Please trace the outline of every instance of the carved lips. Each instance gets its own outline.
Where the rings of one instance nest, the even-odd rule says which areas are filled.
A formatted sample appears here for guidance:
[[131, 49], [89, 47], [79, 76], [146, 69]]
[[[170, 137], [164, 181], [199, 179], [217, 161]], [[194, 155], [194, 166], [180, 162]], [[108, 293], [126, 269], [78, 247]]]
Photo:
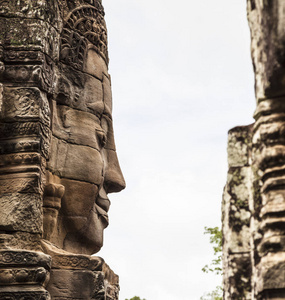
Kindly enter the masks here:
[[98, 215], [104, 219], [106, 223], [106, 227], [108, 226], [109, 222], [108, 213], [110, 205], [111, 204], [109, 199], [103, 187], [99, 191], [99, 193], [95, 203], [95, 205]]

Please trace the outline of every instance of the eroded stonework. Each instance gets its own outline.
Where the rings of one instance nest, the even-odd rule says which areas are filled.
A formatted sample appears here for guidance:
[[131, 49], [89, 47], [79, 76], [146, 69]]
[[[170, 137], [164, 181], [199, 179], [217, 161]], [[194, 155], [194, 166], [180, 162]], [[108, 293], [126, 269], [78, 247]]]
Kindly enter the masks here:
[[125, 184], [116, 153], [112, 120], [112, 101], [111, 84], [108, 65], [107, 31], [104, 19], [104, 10], [100, 0], [20, 0], [0, 1], [0, 269], [0, 299], [42, 300], [47, 299], [65, 300], [102, 299], [117, 300], [119, 290], [118, 277], [101, 258], [90, 256], [100, 250], [103, 244], [103, 231], [109, 224], [108, 213], [110, 203], [107, 194], [121, 191]]
[[285, 233], [284, 229], [285, 221], [285, 141], [284, 137], [285, 129], [285, 62], [284, 44], [285, 40], [285, 2], [281, 0], [272, 1], [256, 0], [247, 0], [247, 6], [248, 19], [251, 32], [251, 48], [252, 58], [255, 74], [255, 84], [257, 107], [254, 115], [255, 123], [249, 126], [233, 128], [229, 133], [228, 151], [229, 171], [223, 199], [223, 252], [224, 274], [224, 299], [285, 299]]

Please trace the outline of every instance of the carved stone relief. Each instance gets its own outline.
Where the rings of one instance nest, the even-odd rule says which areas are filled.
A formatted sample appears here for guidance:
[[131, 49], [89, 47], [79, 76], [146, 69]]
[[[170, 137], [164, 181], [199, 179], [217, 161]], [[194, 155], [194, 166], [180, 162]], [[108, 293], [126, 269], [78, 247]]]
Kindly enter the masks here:
[[[0, 205], [0, 299], [42, 299], [103, 299], [118, 300], [118, 278], [102, 259], [89, 256], [99, 251], [103, 244], [103, 231], [109, 224], [108, 213], [110, 202], [107, 193], [118, 192], [124, 188], [125, 184], [116, 153], [112, 120], [112, 102], [110, 77], [108, 71], [107, 29], [104, 19], [104, 10], [100, 0], [44, 0], [26, 1], [18, 0], [0, 1]], [[2, 257], [7, 263], [1, 262]]]

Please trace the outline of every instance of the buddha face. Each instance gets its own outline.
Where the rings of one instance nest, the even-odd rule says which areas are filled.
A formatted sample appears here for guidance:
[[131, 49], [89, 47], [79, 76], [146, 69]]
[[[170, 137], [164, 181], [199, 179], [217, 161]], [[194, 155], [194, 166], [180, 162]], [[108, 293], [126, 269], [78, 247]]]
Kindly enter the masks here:
[[56, 98], [52, 103], [52, 135], [50, 159], [48, 163], [47, 181], [44, 202], [44, 232], [45, 238], [66, 251], [75, 253], [90, 254], [98, 252], [103, 244], [103, 230], [109, 225], [108, 212], [110, 204], [107, 194], [120, 191], [126, 186], [121, 172], [115, 148], [112, 118], [112, 103], [110, 79], [105, 61], [92, 49], [88, 49], [82, 70], [75, 69], [63, 63], [60, 67]]

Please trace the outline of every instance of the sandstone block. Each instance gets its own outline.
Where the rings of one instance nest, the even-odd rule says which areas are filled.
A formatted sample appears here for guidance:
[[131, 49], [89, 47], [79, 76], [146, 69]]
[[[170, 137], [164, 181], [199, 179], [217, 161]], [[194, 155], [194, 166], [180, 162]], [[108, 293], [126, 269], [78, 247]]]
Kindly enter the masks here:
[[[0, 29], [1, 27], [0, 43], [5, 45], [11, 49], [21, 47], [21, 49], [34, 50], [40, 50], [44, 53], [49, 55], [50, 57], [54, 58], [54, 53], [59, 53], [58, 49], [59, 45], [59, 36], [56, 30], [50, 25], [46, 22], [39, 20], [32, 19], [14, 18], [6, 18], [0, 17]], [[45, 32], [49, 32], [48, 36]]]
[[[41, 179], [40, 174], [35, 173], [17, 174], [17, 170], [10, 170], [15, 172], [14, 174], [4, 175], [0, 176], [0, 195], [2, 194], [23, 193], [34, 193], [41, 194], [43, 191], [43, 184]], [[2, 173], [1, 170], [0, 168], [0, 173]]]
[[251, 289], [251, 271], [250, 254], [245, 254], [242, 253], [230, 255], [227, 267], [226, 271], [225, 269], [226, 274], [224, 274], [227, 279], [227, 281], [224, 286], [225, 287], [224, 294], [226, 299], [239, 299], [250, 300], [252, 299], [251, 294], [252, 296]]
[[38, 194], [26, 194], [14, 193], [12, 194], [4, 194], [0, 195], [0, 230], [9, 232], [10, 231], [21, 231], [33, 233], [42, 233], [42, 209], [41, 196]]
[[[50, 161], [49, 166], [50, 169], [56, 171], [60, 177], [70, 179], [78, 180], [96, 184], [99, 185], [102, 183], [103, 176], [102, 178], [103, 163], [101, 155], [99, 151], [90, 147], [72, 144], [53, 138], [52, 141], [52, 145], [53, 159]], [[86, 158], [89, 162], [89, 164], [85, 164]]]
[[283, 48], [285, 36], [283, 12], [284, 14], [285, 5], [282, 0], [275, 1], [248, 1], [248, 19], [251, 31], [251, 50], [255, 73], [255, 83], [257, 100], [271, 97], [275, 97], [279, 95], [284, 95], [284, 77], [285, 71], [283, 62], [284, 58]]
[[236, 167], [243, 166], [248, 164], [248, 146], [250, 143], [249, 133], [250, 127], [248, 126], [240, 126], [234, 128], [229, 131], [228, 138], [228, 163], [230, 167]]
[[86, 65], [86, 72], [90, 74], [95, 76], [102, 81], [104, 75], [108, 76], [108, 69], [105, 60], [97, 53], [93, 50], [91, 50], [88, 54], [87, 60], [88, 62]]
[[110, 77], [105, 75], [103, 77], [103, 84], [104, 102], [106, 107], [107, 105], [108, 111], [112, 112], [112, 97], [111, 84]]
[[[92, 299], [98, 288], [99, 283], [96, 275], [93, 271], [87, 270], [64, 270], [52, 269], [51, 274], [51, 279], [47, 287], [51, 295], [51, 297], [55, 299], [60, 298], [65, 298], [67, 299], [72, 297], [74, 299]], [[105, 286], [104, 285], [101, 281], [101, 285]], [[84, 289], [81, 287], [84, 286]]]
[[[53, 124], [54, 128], [53, 131], [55, 136], [66, 141], [67, 142], [85, 146], [88, 146], [98, 150], [99, 152], [102, 147], [99, 134], [102, 130], [99, 118], [93, 114], [86, 112], [81, 111], [67, 107], [62, 105], [58, 105], [54, 114]], [[80, 127], [77, 125], [80, 123]]]
[[2, 106], [0, 117], [4, 122], [27, 121], [39, 121], [45, 125], [50, 127], [50, 110], [48, 101], [46, 95], [37, 88], [11, 88], [5, 87], [3, 95]]
[[37, 0], [29, 0], [23, 1], [13, 0], [8, 1], [2, 1], [0, 9], [0, 16], [12, 18], [13, 17], [27, 18], [36, 19], [40, 19], [47, 22], [56, 27], [59, 28], [62, 26], [62, 22], [59, 16], [58, 8], [56, 4], [56, 1], [52, 0], [47, 1]]
[[104, 110], [103, 95], [102, 82], [97, 78], [86, 73], [68, 66], [61, 65], [62, 72], [58, 76], [58, 80], [56, 86], [56, 102], [60, 104], [67, 105], [76, 109], [90, 112], [98, 116], [102, 114]]
[[80, 182], [73, 180], [66, 179], [62, 178], [61, 183], [67, 188], [62, 200], [62, 205], [61, 214], [68, 216], [81, 216], [83, 211], [86, 217], [88, 217], [89, 212], [93, 207], [96, 198], [98, 194], [98, 188], [96, 185], [84, 182]]

